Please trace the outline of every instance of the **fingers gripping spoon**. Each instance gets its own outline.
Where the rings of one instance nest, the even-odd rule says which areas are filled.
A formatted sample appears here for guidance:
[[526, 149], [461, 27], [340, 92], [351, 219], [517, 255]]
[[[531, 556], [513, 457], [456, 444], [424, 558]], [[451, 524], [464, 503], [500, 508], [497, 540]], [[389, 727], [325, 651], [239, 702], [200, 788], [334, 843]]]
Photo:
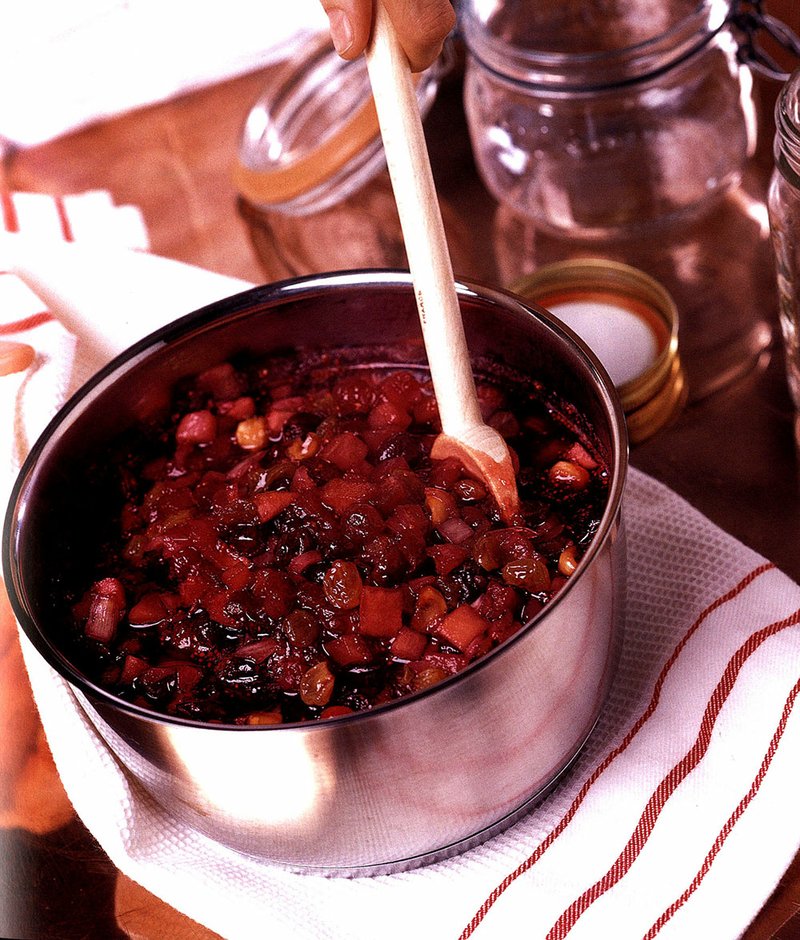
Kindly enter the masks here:
[[497, 502], [504, 521], [510, 523], [518, 511], [519, 503], [512, 461], [507, 446], [501, 435], [482, 420], [450, 260], [409, 64], [382, 3], [377, 2], [372, 35], [366, 54], [368, 70], [389, 170], [399, 214], [434, 389], [437, 398], [442, 429], [432, 448], [433, 458], [457, 457], [468, 470], [483, 479]]

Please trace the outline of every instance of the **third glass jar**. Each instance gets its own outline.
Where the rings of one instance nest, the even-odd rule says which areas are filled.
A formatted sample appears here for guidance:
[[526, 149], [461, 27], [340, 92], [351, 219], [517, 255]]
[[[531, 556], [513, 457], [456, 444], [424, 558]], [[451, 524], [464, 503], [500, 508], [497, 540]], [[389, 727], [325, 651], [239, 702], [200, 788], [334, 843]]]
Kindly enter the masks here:
[[756, 123], [750, 70], [740, 60], [738, 42], [730, 26], [733, 0], [521, 0], [461, 0], [460, 24], [467, 51], [464, 94], [471, 140], [479, 172], [493, 197], [544, 229], [601, 237], [696, 211], [738, 181], [755, 147]]

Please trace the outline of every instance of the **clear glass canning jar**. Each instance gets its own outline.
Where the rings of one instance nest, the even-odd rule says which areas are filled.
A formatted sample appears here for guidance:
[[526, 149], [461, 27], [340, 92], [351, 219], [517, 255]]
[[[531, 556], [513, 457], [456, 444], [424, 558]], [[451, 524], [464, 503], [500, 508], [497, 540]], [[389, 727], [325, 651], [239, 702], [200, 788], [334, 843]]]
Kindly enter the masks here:
[[471, 140], [479, 172], [494, 198], [546, 229], [604, 236], [622, 227], [640, 226], [691, 211], [737, 182], [755, 146], [756, 122], [750, 69], [742, 61], [730, 17], [735, 0], [495, 0], [461, 0], [460, 25], [467, 50], [464, 95]]
[[800, 69], [789, 78], [779, 95], [775, 111], [774, 168], [768, 194], [768, 204], [772, 242], [775, 256], [781, 330], [784, 341], [789, 389], [796, 407], [800, 410]]
[[[361, 189], [385, 167], [385, 157], [364, 58], [345, 62], [335, 52], [326, 33], [305, 45], [275, 78], [252, 107], [243, 127], [233, 174], [238, 191], [253, 206], [293, 217], [322, 212]], [[422, 115], [427, 114], [435, 98], [441, 76], [449, 68], [446, 56], [415, 78], [417, 98]]]

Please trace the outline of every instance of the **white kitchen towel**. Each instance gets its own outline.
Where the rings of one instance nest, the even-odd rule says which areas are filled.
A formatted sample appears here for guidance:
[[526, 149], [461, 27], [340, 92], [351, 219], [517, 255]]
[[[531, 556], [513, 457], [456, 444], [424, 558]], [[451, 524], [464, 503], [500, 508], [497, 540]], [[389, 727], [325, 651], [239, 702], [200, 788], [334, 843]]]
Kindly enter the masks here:
[[227, 0], [223, 5], [176, 0], [27, 0], [3, 5], [3, 54], [0, 58], [0, 137], [18, 146], [35, 145], [105, 117], [111, 116], [256, 69], [287, 56], [309, 35], [327, 29], [327, 19], [318, 0], [292, 0], [291, 4], [268, 0]]
[[[184, 913], [231, 940], [375, 940], [406, 940], [410, 936], [434, 940], [538, 940], [665, 937], [680, 940], [725, 940], [739, 936], [763, 905], [800, 847], [797, 795], [800, 778], [800, 714], [794, 709], [800, 686], [800, 587], [652, 478], [632, 469], [624, 504], [630, 571], [624, 648], [616, 679], [597, 728], [576, 763], [554, 791], [526, 817], [485, 844], [450, 860], [392, 876], [340, 878], [295, 874], [232, 852], [172, 819], [133, 784], [88, 723], [68, 687], [22, 639], [33, 690], [58, 769], [79, 815], [121, 871]], [[70, 346], [64, 345], [62, 367], [68, 374]], [[104, 286], [99, 274], [92, 288], [102, 294]], [[49, 410], [62, 403], [54, 390]], [[198, 273], [187, 268], [186, 285]], [[38, 326], [25, 335], [34, 343]]]

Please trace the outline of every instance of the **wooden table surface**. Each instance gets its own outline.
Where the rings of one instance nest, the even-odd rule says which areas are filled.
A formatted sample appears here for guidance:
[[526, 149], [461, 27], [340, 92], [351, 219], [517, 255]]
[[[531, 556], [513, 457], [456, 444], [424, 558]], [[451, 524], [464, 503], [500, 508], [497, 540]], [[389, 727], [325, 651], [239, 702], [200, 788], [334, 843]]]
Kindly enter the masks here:
[[[778, 85], [759, 78], [755, 92], [762, 109], [759, 150], [741, 190], [692, 236], [695, 255], [701, 256], [691, 293], [667, 262], [671, 249], [658, 242], [596, 245], [593, 252], [628, 260], [666, 280], [681, 309], [681, 350], [690, 382], [690, 399], [675, 422], [632, 450], [632, 463], [669, 485], [722, 527], [800, 581], [800, 495], [793, 413], [786, 388], [776, 314], [772, 261], [764, 231], [763, 200], [771, 166], [772, 110]], [[154, 253], [255, 282], [328, 269], [404, 264], [390, 192], [384, 175], [340, 207], [307, 219], [290, 219], [256, 212], [240, 204], [229, 174], [241, 125], [252, 103], [280, 73], [273, 67], [172, 101], [116, 118], [32, 149], [6, 155], [3, 172], [8, 189], [65, 194], [96, 188], [108, 189], [118, 204], [131, 203], [142, 209]], [[117, 938], [195, 940], [217, 936], [179, 914], [120, 874], [76, 817], [61, 786], [33, 707], [10, 612], [0, 595], [0, 858], [0, 936], [22, 940], [113, 940]], [[425, 125], [457, 275], [504, 286], [545, 261], [581, 252], [586, 247], [543, 237], [495, 205], [475, 172], [464, 122], [458, 73], [446, 80]], [[800, 938], [800, 855], [744, 936], [749, 940]], [[769, 10], [800, 31], [800, 5], [794, 0], [771, 0]], [[723, 251], [709, 251], [711, 239], [727, 238]], [[796, 814], [786, 824], [800, 828]]]

